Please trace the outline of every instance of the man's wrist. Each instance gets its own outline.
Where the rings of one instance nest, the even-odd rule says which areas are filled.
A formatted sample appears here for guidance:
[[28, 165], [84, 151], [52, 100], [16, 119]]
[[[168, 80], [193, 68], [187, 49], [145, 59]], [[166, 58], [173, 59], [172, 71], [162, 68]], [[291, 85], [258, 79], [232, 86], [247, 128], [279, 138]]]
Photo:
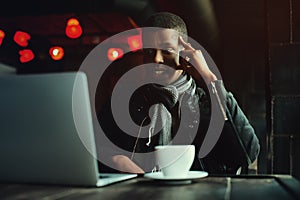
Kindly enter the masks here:
[[206, 83], [210, 83], [214, 81], [217, 81], [218, 80], [216, 76], [212, 73], [209, 74], [205, 76], [203, 76], [206, 82]]

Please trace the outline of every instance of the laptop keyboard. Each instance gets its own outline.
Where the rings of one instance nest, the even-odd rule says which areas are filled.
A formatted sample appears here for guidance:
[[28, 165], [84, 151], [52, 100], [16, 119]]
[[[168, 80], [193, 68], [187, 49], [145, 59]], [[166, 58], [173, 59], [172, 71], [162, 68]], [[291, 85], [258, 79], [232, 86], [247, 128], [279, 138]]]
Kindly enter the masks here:
[[99, 175], [99, 178], [109, 178], [111, 176], [105, 175]]

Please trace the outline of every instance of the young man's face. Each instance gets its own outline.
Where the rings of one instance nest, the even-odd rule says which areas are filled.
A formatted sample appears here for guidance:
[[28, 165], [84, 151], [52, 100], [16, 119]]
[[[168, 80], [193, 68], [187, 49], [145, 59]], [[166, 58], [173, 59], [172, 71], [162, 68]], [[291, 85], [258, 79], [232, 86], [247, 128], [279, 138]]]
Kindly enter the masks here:
[[151, 66], [146, 68], [146, 75], [149, 78], [153, 78], [153, 80], [158, 80], [164, 82], [165, 84], [169, 84], [173, 82], [178, 79], [182, 72], [182, 70], [178, 70], [177, 67], [179, 64], [179, 54], [180, 48], [178, 39], [179, 35], [177, 31], [170, 29], [162, 29], [157, 31], [149, 33], [145, 33], [143, 42], [145, 47], [153, 47], [148, 49], [144, 49], [144, 63], [152, 63]]

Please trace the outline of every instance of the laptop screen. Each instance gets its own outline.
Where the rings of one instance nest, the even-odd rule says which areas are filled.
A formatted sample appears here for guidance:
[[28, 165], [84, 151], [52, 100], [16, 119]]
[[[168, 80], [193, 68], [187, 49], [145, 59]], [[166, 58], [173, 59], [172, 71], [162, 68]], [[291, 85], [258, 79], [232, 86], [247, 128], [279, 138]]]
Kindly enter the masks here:
[[[67, 72], [65, 73], [33, 74], [31, 75], [10, 75], [0, 76], [0, 97], [1, 101], [0, 106], [0, 133], [1, 137], [0, 144], [0, 157], [1, 161], [0, 170], [0, 177], [1, 181], [33, 182], [48, 183], [78, 184], [87, 185], [96, 184], [98, 177], [98, 169], [96, 160], [92, 155], [95, 151], [95, 147], [94, 136], [87, 81], [85, 74], [81, 72]], [[78, 134], [79, 131], [85, 134]]]

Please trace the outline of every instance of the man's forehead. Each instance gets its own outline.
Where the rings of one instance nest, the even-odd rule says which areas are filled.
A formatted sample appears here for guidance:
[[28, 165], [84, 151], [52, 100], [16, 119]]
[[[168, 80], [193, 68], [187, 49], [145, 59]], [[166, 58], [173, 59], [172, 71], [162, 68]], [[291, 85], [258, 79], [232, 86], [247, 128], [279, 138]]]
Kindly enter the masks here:
[[179, 33], [177, 33], [179, 32], [173, 29], [169, 29], [165, 28], [164, 29], [160, 28], [161, 29], [151, 29], [143, 30], [143, 35], [150, 37], [157, 36], [169, 36], [175, 39], [178, 38]]
[[154, 41], [159, 42], [157, 41], [173, 42], [177, 43], [178, 41], [179, 34], [176, 30], [170, 29], [161, 29], [157, 30], [148, 30], [144, 32], [143, 33], [143, 37], [144, 43], [153, 43]]

